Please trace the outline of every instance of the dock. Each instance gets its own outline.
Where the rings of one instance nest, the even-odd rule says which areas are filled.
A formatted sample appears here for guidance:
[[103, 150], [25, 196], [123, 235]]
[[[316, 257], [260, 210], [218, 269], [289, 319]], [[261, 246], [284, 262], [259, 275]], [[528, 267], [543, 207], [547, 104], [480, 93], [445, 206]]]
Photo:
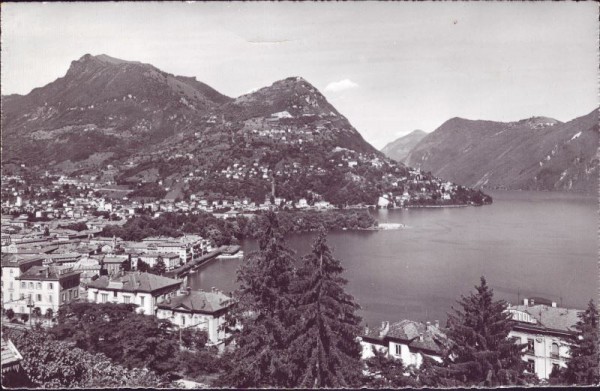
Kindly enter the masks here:
[[215, 250], [181, 266], [172, 270], [165, 272], [166, 277], [178, 279], [186, 276], [192, 271], [196, 270], [200, 267], [208, 263], [214, 259], [221, 255], [229, 255], [237, 253], [241, 247], [237, 245], [232, 245], [230, 246], [222, 246]]

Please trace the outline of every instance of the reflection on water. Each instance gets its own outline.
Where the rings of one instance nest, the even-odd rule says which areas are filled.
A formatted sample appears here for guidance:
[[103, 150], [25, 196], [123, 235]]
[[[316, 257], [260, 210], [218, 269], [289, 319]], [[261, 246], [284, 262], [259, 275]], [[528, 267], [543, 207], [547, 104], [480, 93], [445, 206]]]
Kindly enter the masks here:
[[[559, 193], [515, 192], [493, 192], [494, 204], [486, 207], [386, 210], [373, 212], [380, 222], [401, 223], [406, 225], [406, 229], [385, 231], [331, 232], [328, 240], [335, 250], [335, 256], [343, 261], [345, 276], [349, 281], [347, 289], [359, 302], [364, 320], [370, 324], [407, 318], [417, 320], [438, 320], [445, 322], [446, 314], [461, 294], [467, 294], [479, 281], [479, 276], [485, 275], [498, 297], [514, 302], [527, 296], [542, 296], [573, 307], [583, 307], [589, 299], [595, 296], [597, 285], [597, 226], [596, 203], [595, 198]], [[214, 286], [226, 292], [234, 290], [238, 260], [217, 260], [189, 277], [192, 287], [208, 289]], [[288, 244], [302, 255], [308, 251], [314, 234], [300, 234], [288, 237]], [[258, 247], [254, 241], [247, 241], [242, 245], [246, 253]]]

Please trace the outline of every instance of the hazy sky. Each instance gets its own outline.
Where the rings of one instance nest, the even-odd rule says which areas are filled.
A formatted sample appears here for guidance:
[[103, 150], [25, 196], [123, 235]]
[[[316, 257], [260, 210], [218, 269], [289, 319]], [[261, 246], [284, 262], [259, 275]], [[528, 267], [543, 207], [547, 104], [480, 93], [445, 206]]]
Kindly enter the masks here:
[[2, 94], [24, 93], [64, 76], [71, 62], [86, 54], [107, 54], [114, 57], [150, 63], [165, 71], [179, 75], [194, 76], [225, 94], [234, 97], [289, 76], [302, 76], [320, 90], [335, 107], [378, 149], [388, 142], [415, 129], [431, 131], [451, 117], [512, 121], [536, 115], [550, 116], [565, 121], [586, 114], [598, 106], [598, 5], [594, 3], [505, 2], [469, 3], [305, 3], [190, 3], [24, 3], [2, 3], [2, 18]]

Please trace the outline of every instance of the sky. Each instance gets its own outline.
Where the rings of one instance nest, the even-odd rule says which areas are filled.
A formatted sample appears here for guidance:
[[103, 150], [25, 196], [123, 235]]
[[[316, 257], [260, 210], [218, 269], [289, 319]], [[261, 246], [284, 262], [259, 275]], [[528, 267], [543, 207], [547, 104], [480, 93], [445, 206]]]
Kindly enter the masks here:
[[441, 2], [280, 3], [268, 2], [246, 3], [205, 2], [153, 3], [71, 3], [1, 3], [1, 92], [25, 94], [64, 75], [72, 62], [89, 53], [145, 62], [176, 75], [193, 76], [228, 96], [235, 97], [290, 76], [301, 76], [320, 90], [369, 142], [377, 148], [416, 129], [431, 132], [452, 117], [505, 121], [514, 121], [538, 115], [567, 121], [598, 108], [598, 5], [594, 3], [542, 2]]

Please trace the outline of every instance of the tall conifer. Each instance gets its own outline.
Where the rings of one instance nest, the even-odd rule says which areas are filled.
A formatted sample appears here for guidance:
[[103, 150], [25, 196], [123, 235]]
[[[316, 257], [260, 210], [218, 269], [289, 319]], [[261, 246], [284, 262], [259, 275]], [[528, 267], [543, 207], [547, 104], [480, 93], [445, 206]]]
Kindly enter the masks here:
[[269, 213], [264, 231], [259, 241], [259, 250], [246, 258], [238, 271], [239, 289], [235, 292], [232, 316], [240, 327], [234, 338], [236, 346], [232, 356], [233, 367], [221, 380], [222, 385], [237, 388], [260, 387], [290, 387], [292, 374], [288, 353], [289, 331], [294, 321], [290, 288], [295, 260], [293, 251], [286, 247], [282, 236], [279, 232], [277, 219], [274, 213]]
[[296, 303], [299, 319], [294, 329], [294, 339], [290, 346], [290, 355], [294, 358], [296, 379], [295, 386], [304, 388], [341, 387], [357, 386], [361, 372], [360, 354], [362, 349], [356, 339], [360, 332], [359, 327], [360, 319], [354, 312], [359, 308], [352, 296], [345, 292], [344, 287], [347, 281], [341, 277], [343, 269], [339, 261], [334, 258], [327, 244], [325, 232], [322, 228], [312, 246], [312, 251], [302, 259], [294, 291], [297, 299]]
[[596, 385], [600, 384], [600, 371], [599, 362], [600, 362], [598, 333], [599, 321], [598, 311], [592, 299], [589, 301], [587, 310], [579, 315], [580, 319], [574, 328], [580, 333], [580, 337], [575, 345], [571, 349], [571, 358], [567, 366], [565, 373], [566, 380], [569, 384], [584, 385]]
[[478, 386], [486, 386], [490, 387], [506, 385], [526, 384], [524, 372], [525, 363], [521, 358], [524, 345], [507, 338], [511, 328], [511, 314], [506, 311], [507, 303], [503, 301], [493, 301], [493, 290], [489, 288], [484, 277], [481, 277], [481, 285], [476, 286], [476, 292], [466, 296], [462, 296], [458, 302], [463, 310], [454, 309], [454, 314], [448, 314], [448, 335], [452, 342], [446, 373], [449, 378], [456, 381], [455, 385]]

